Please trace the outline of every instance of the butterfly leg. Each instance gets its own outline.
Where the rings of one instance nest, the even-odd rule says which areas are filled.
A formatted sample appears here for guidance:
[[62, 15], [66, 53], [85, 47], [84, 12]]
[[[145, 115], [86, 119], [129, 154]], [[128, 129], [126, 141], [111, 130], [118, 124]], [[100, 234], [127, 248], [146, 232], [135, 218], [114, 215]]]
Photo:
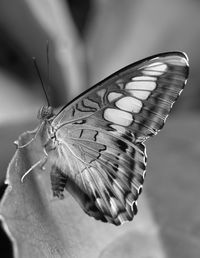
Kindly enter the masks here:
[[55, 196], [59, 198], [59, 199], [63, 199], [64, 197], [64, 196], [63, 192], [67, 182], [68, 178], [65, 174], [60, 171], [54, 164], [52, 167], [52, 169], [50, 175], [52, 188], [53, 194], [53, 196]]
[[45, 157], [43, 161], [40, 165], [41, 170], [45, 170], [45, 165], [47, 162], [48, 158], [48, 154], [45, 148], [43, 148], [43, 151], [45, 155]]
[[21, 182], [23, 183], [24, 182], [24, 178], [33, 170], [38, 166], [44, 163], [45, 162], [46, 164], [47, 157], [46, 156], [40, 160], [30, 167], [24, 174], [21, 178]]
[[43, 151], [45, 155], [45, 156], [29, 168], [24, 174], [21, 178], [21, 182], [23, 183], [25, 177], [33, 170], [38, 166], [40, 166], [41, 169], [44, 170], [44, 166], [46, 163], [48, 159], [48, 155], [44, 147]]

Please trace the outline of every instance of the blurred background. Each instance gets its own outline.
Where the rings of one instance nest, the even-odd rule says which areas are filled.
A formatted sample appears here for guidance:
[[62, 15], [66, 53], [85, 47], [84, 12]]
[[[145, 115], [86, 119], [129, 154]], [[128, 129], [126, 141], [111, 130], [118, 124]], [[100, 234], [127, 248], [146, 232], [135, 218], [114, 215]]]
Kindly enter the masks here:
[[[67, 0], [54, 1], [46, 0], [20, 0], [16, 1], [6, 0], [0, 0], [0, 140], [1, 144], [0, 155], [0, 176], [1, 196], [5, 190], [4, 181], [8, 164], [15, 151], [13, 143], [23, 131], [34, 129], [38, 122], [36, 116], [40, 107], [46, 103], [39, 79], [37, 75], [31, 57], [36, 57], [39, 69], [47, 90], [51, 105], [56, 108], [65, 104], [74, 97], [94, 84], [122, 67], [138, 60], [157, 53], [177, 50], [186, 52], [190, 61], [190, 74], [187, 86], [176, 104], [164, 130], [157, 136], [148, 142], [147, 150], [149, 161], [144, 193], [154, 218], [160, 229], [160, 238], [162, 242], [163, 253], [168, 257], [200, 257], [200, 182], [199, 159], [200, 150], [199, 131], [200, 123], [199, 119], [200, 103], [200, 53], [199, 49], [200, 37], [200, 2], [195, 0], [188, 1], [178, 0], [154, 0], [126, 1], [114, 0], [107, 1], [103, 0]], [[0, 253], [4, 253], [4, 257], [11, 257], [11, 248], [8, 240], [2, 230], [0, 238]], [[46, 45], [49, 39], [49, 54], [50, 62], [48, 79]]]

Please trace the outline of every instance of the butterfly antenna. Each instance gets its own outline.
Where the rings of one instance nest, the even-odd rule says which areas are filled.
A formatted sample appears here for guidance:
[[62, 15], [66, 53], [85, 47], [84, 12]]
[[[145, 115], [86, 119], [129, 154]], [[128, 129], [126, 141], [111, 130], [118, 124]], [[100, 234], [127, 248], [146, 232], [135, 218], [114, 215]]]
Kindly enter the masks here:
[[33, 62], [39, 78], [44, 92], [47, 102], [48, 106], [50, 106], [50, 104], [48, 96], [46, 90], [44, 86], [43, 80], [42, 80], [40, 72], [37, 64], [36, 59], [35, 57], [32, 57]]
[[46, 49], [47, 63], [47, 77], [49, 83], [49, 69], [50, 65], [49, 52], [49, 40], [47, 40], [46, 45]]

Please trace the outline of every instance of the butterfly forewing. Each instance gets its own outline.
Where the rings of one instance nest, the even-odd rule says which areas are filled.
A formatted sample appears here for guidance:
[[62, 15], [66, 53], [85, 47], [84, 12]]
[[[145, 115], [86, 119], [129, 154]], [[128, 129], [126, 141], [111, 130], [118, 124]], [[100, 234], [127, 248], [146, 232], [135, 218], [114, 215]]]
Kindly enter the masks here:
[[136, 201], [141, 191], [144, 179], [146, 164], [146, 154], [145, 147], [143, 143], [148, 137], [154, 135], [162, 128], [174, 102], [176, 101], [184, 86], [188, 75], [188, 61], [185, 54], [178, 52], [173, 52], [153, 56], [128, 66], [112, 75], [96, 85], [78, 97], [59, 112], [53, 120], [51, 125], [56, 132], [56, 139], [59, 143], [57, 150], [60, 157], [61, 163], [68, 162], [68, 166], [60, 166], [62, 173], [67, 175], [72, 183], [71, 184], [70, 192], [78, 201], [87, 214], [99, 219], [118, 225], [127, 220], [132, 220], [133, 216], [137, 212]]

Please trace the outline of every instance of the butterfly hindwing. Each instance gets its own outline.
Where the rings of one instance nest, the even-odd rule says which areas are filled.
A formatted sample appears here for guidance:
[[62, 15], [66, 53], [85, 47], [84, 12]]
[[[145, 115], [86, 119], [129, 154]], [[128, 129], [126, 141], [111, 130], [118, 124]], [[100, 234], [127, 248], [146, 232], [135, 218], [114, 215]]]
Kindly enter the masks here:
[[188, 62], [187, 58], [183, 53], [177, 52], [173, 52], [153, 56], [128, 66], [99, 83], [78, 97], [62, 109], [55, 117], [51, 124], [56, 132], [56, 138], [59, 143], [57, 150], [61, 163], [67, 162], [68, 166], [60, 165], [60, 169], [67, 175], [70, 181], [70, 192], [78, 201], [86, 213], [98, 219], [118, 225], [127, 220], [132, 220], [133, 216], [137, 212], [136, 201], [142, 189], [146, 167], [146, 153], [143, 141], [149, 137], [156, 134], [163, 126], [173, 104], [177, 99], [185, 85], [188, 74]]
[[[93, 140], [91, 136], [82, 134], [79, 140], [74, 140], [73, 143], [62, 144], [62, 141], [67, 141], [68, 139], [62, 137], [61, 145], [60, 149], [64, 158], [70, 156], [71, 168], [66, 171], [62, 167], [61, 171], [65, 171], [68, 178], [68, 185], [67, 189], [79, 203], [86, 213], [99, 219], [118, 225], [127, 220], [132, 220], [133, 217], [137, 212], [136, 200], [141, 192], [145, 174], [146, 166], [146, 156], [145, 147], [142, 143], [132, 144], [115, 137], [108, 136], [104, 134], [96, 132], [96, 138]], [[60, 172], [59, 181], [55, 179], [52, 182], [53, 189], [57, 196], [60, 196], [60, 190], [58, 193], [57, 189], [61, 189], [63, 181], [61, 175], [64, 174]], [[60, 182], [55, 189], [55, 182], [57, 185]], [[57, 175], [54, 172], [54, 177]]]

